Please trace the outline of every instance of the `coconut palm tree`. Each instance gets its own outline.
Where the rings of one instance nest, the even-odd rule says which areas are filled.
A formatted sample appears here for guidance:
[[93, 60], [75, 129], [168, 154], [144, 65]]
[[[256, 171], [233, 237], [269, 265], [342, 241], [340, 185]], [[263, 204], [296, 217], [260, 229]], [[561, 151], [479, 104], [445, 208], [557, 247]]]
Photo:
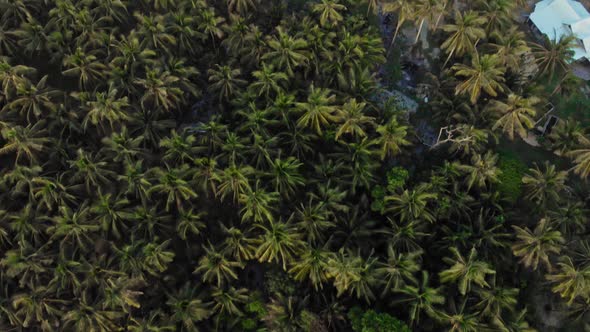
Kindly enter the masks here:
[[471, 159], [471, 165], [459, 165], [457, 169], [468, 174], [465, 180], [470, 190], [475, 183], [480, 188], [485, 188], [487, 185], [498, 182], [498, 178], [500, 171], [496, 166], [499, 156], [489, 151], [484, 155], [474, 154]]
[[590, 173], [590, 139], [584, 136], [578, 135], [578, 139], [580, 146], [573, 150], [567, 153], [567, 156], [571, 157], [575, 165], [573, 168], [574, 173], [578, 174], [583, 178], [587, 178]]
[[476, 12], [470, 11], [463, 13], [455, 9], [454, 18], [454, 24], [445, 24], [442, 28], [445, 32], [450, 34], [446, 40], [441, 44], [441, 48], [448, 54], [447, 62], [452, 57], [460, 57], [467, 53], [474, 53], [477, 43], [482, 39], [486, 37], [486, 33], [483, 27], [484, 24], [487, 23], [487, 19]]
[[262, 63], [262, 68], [259, 70], [253, 72], [252, 74], [257, 80], [257, 81], [249, 85], [249, 89], [256, 91], [258, 96], [264, 95], [268, 98], [271, 91], [277, 94], [281, 92], [288, 81], [289, 77], [283, 72], [278, 72], [274, 71], [274, 67], [265, 63]]
[[104, 77], [107, 69], [106, 65], [98, 61], [97, 55], [92, 52], [86, 52], [79, 46], [73, 53], [64, 57], [63, 65], [66, 69], [61, 73], [66, 76], [73, 76], [79, 78], [79, 87], [83, 90]]
[[221, 287], [224, 284], [229, 282], [233, 279], [237, 279], [239, 277], [235, 270], [243, 268], [243, 264], [237, 261], [234, 261], [225, 256], [222, 252], [209, 243], [209, 245], [202, 248], [206, 252], [199, 260], [198, 265], [193, 272], [193, 273], [201, 275], [203, 282], [214, 283], [217, 287]]
[[394, 116], [385, 124], [378, 126], [376, 130], [380, 135], [376, 142], [381, 146], [380, 153], [381, 159], [383, 160], [387, 157], [392, 157], [398, 155], [403, 147], [411, 145], [411, 142], [406, 139], [408, 132], [408, 126], [400, 124], [395, 116]]
[[504, 92], [503, 84], [505, 80], [504, 78], [505, 68], [501, 65], [500, 58], [496, 55], [484, 55], [480, 57], [476, 52], [471, 60], [471, 65], [459, 64], [454, 65], [451, 69], [455, 72], [455, 76], [462, 77], [465, 79], [456, 86], [455, 95], [468, 95], [472, 104], [476, 104], [480, 97], [482, 90], [493, 97], [498, 96], [498, 92]]
[[449, 248], [454, 257], [446, 257], [442, 260], [451, 265], [452, 266], [438, 274], [442, 283], [453, 282], [457, 282], [459, 292], [464, 296], [471, 288], [471, 284], [474, 283], [481, 287], [489, 288], [489, 285], [485, 279], [487, 274], [495, 274], [495, 272], [487, 262], [477, 260], [477, 252], [475, 248], [472, 248], [467, 258], [463, 257], [456, 247]]
[[197, 330], [197, 324], [206, 319], [212, 314], [211, 306], [212, 302], [205, 302], [203, 298], [203, 293], [198, 293], [196, 288], [192, 287], [188, 283], [173, 294], [168, 294], [166, 304], [170, 309], [171, 313], [170, 320], [176, 324], [181, 324], [182, 330], [189, 331], [193, 331]]
[[62, 93], [57, 90], [51, 88], [47, 86], [47, 80], [48, 76], [44, 76], [37, 84], [33, 84], [28, 81], [25, 81], [17, 87], [17, 94], [11, 101], [4, 106], [3, 110], [8, 110], [16, 112], [27, 119], [27, 121], [32, 122], [31, 114], [36, 118], [34, 119], [39, 119], [43, 113], [52, 112], [57, 109], [56, 99]]
[[235, 227], [228, 228], [222, 225], [222, 230], [226, 236], [224, 241], [221, 246], [222, 246], [223, 253], [229, 255], [238, 261], [242, 262], [253, 259], [256, 248], [256, 239], [251, 236], [251, 229], [249, 228], [243, 231]]
[[386, 210], [392, 212], [400, 218], [400, 220], [407, 222], [423, 220], [430, 222], [434, 222], [435, 218], [428, 204], [438, 197], [434, 194], [429, 192], [427, 185], [420, 185], [411, 190], [406, 189], [401, 193], [388, 196], [385, 199], [389, 206]]
[[501, 128], [504, 133], [512, 140], [514, 140], [515, 134], [524, 139], [528, 136], [528, 130], [534, 126], [534, 118], [537, 113], [535, 107], [540, 101], [541, 99], [534, 97], [525, 98], [512, 93], [508, 95], [508, 96], [506, 101], [492, 100], [487, 107], [490, 112], [496, 113], [500, 116], [492, 128], [494, 130]]
[[430, 287], [428, 271], [422, 270], [421, 277], [417, 285], [407, 285], [400, 289], [400, 293], [404, 294], [404, 299], [397, 301], [409, 306], [409, 318], [411, 323], [419, 324], [421, 315], [423, 312], [432, 317], [435, 317], [437, 312], [436, 306], [445, 303], [445, 297], [439, 293], [443, 290], [440, 288], [434, 288]]
[[568, 118], [558, 122], [549, 135], [551, 147], [554, 151], [560, 155], [564, 155], [577, 147], [584, 134], [584, 129], [578, 121]]
[[236, 12], [243, 16], [248, 13], [250, 9], [256, 9], [256, 3], [259, 1], [255, 0], [227, 0], [228, 10], [228, 11], [232, 12]]
[[328, 263], [332, 253], [325, 248], [315, 248], [306, 244], [300, 258], [292, 263], [292, 267], [289, 269], [289, 273], [292, 274], [295, 280], [300, 281], [309, 280], [309, 281], [316, 291], [323, 289], [323, 285], [328, 281]]
[[515, 2], [508, 0], [493, 0], [489, 1], [479, 1], [478, 4], [483, 12], [487, 20], [486, 30], [488, 34], [493, 31], [501, 31], [506, 30], [513, 24], [515, 17], [515, 12], [516, 6]]
[[37, 163], [37, 158], [40, 153], [44, 151], [47, 144], [51, 142], [50, 138], [44, 136], [46, 132], [44, 128], [45, 123], [43, 121], [39, 121], [32, 125], [30, 124], [25, 127], [19, 126], [8, 126], [0, 130], [0, 134], [4, 140], [4, 144], [0, 149], [0, 155], [9, 154], [15, 152], [15, 166], [23, 158], [28, 159], [31, 164]]
[[280, 262], [284, 270], [286, 270], [287, 264], [292, 261], [299, 253], [304, 245], [300, 234], [295, 227], [288, 222], [269, 220], [268, 226], [261, 224], [254, 225], [264, 231], [261, 237], [258, 241], [258, 247], [254, 256], [261, 262]]
[[512, 72], [517, 72], [520, 70], [520, 66], [522, 62], [522, 56], [527, 53], [530, 49], [525, 40], [525, 34], [516, 27], [512, 27], [507, 31], [500, 32], [496, 31], [491, 34], [491, 38], [495, 41], [489, 44], [502, 61], [503, 65]]
[[417, 251], [406, 253], [400, 253], [395, 251], [394, 246], [390, 245], [387, 250], [387, 259], [383, 262], [379, 262], [376, 272], [384, 287], [381, 293], [381, 297], [394, 293], [406, 286], [418, 284], [418, 280], [414, 276], [416, 272], [420, 271], [420, 260], [422, 253], [421, 251]]
[[556, 203], [560, 201], [561, 193], [569, 188], [565, 185], [568, 175], [567, 171], [557, 171], [555, 166], [546, 161], [544, 165], [544, 170], [541, 170], [536, 164], [534, 168], [529, 168], [529, 174], [523, 176], [522, 180], [526, 194], [526, 198], [534, 202], [540, 206], [546, 206], [547, 203], [554, 202]]
[[242, 222], [247, 222], [262, 223], [266, 221], [274, 220], [273, 211], [276, 210], [272, 207], [278, 202], [278, 192], [266, 192], [260, 184], [260, 181], [257, 181], [255, 187], [246, 191], [245, 193], [241, 193], [238, 199], [239, 203], [243, 205], [243, 207], [240, 211]]
[[548, 219], [542, 218], [532, 232], [529, 228], [522, 228], [518, 226], [512, 226], [516, 233], [517, 241], [512, 247], [513, 255], [520, 257], [520, 261], [526, 268], [530, 267], [536, 270], [540, 261], [550, 272], [552, 268], [549, 254], [559, 254], [561, 250], [561, 246], [565, 241], [560, 232], [555, 230], [551, 227]]
[[551, 80], [557, 71], [567, 72], [570, 63], [572, 62], [574, 54], [573, 47], [576, 41], [575, 37], [572, 35], [562, 35], [558, 40], [552, 40], [545, 36], [543, 44], [531, 43], [531, 47], [538, 66], [540, 75], [548, 75], [550, 80]]
[[336, 134], [335, 139], [338, 140], [343, 134], [349, 134], [354, 137], [362, 138], [368, 136], [363, 128], [364, 127], [374, 123], [375, 118], [363, 114], [367, 104], [363, 102], [359, 103], [356, 99], [352, 99], [342, 106], [341, 117], [342, 125], [341, 123]]
[[170, 211], [171, 204], [175, 202], [177, 209], [181, 209], [185, 202], [195, 198], [199, 195], [191, 188], [188, 179], [187, 181], [189, 169], [187, 164], [183, 164], [180, 168], [171, 168], [167, 166], [163, 169], [158, 167], [151, 170], [155, 179], [155, 184], [148, 190], [147, 194], [150, 196], [155, 193], [163, 196], [166, 200], [166, 211]]
[[270, 161], [271, 168], [269, 174], [274, 190], [285, 197], [289, 197], [295, 193], [297, 189], [305, 184], [305, 180], [302, 176], [300, 171], [303, 165], [298, 159], [294, 157], [282, 158], [278, 158]]
[[246, 81], [239, 78], [241, 71], [240, 69], [233, 69], [227, 65], [222, 66], [216, 64], [214, 69], [209, 69], [208, 73], [211, 84], [208, 88], [210, 92], [219, 93], [219, 101], [227, 100], [238, 93], [241, 86], [245, 85]]
[[346, 7], [338, 2], [338, 0], [321, 0], [321, 2], [314, 4], [312, 8], [312, 12], [319, 13], [319, 22], [322, 27], [328, 26], [327, 27], [335, 26], [344, 19], [340, 12], [345, 11]]
[[556, 293], [559, 293], [562, 298], [567, 299], [567, 304], [570, 306], [577, 297], [588, 297], [590, 294], [590, 267], [581, 268], [575, 266], [570, 257], [564, 256], [561, 261], [562, 262], [557, 263], [559, 270], [550, 274], [546, 275], [546, 279], [554, 284], [552, 291]]
[[356, 295], [356, 299], [364, 298], [368, 304], [375, 298], [372, 289], [377, 283], [376, 264], [376, 259], [370, 257], [366, 259], [350, 251], [346, 252], [342, 248], [338, 253], [329, 259], [327, 272], [329, 278], [333, 279], [334, 285], [338, 292], [338, 297], [347, 292], [352, 295]]
[[296, 103], [296, 107], [303, 113], [299, 118], [297, 122], [298, 127], [310, 128], [315, 130], [318, 135], [322, 135], [322, 128], [334, 123], [338, 120], [338, 114], [339, 112], [334, 105], [335, 97], [329, 89], [317, 88], [313, 85], [312, 85], [306, 102], [302, 102]]
[[268, 47], [270, 47], [270, 51], [263, 55], [261, 59], [263, 60], [267, 60], [277, 68], [282, 71], [286, 72], [291, 78], [294, 74], [294, 70], [298, 67], [307, 65], [309, 60], [308, 57], [308, 44], [304, 39], [291, 37], [282, 27], [277, 27], [277, 34], [267, 40]]

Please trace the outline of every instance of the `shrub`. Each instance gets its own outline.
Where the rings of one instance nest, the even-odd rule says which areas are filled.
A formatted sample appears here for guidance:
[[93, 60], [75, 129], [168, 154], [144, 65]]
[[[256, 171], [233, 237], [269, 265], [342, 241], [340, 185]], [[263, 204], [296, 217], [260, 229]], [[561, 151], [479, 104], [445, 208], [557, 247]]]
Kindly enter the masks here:
[[394, 317], [386, 313], [379, 313], [373, 310], [364, 311], [364, 313], [360, 307], [354, 307], [348, 312], [348, 317], [351, 323], [353, 331], [358, 332], [411, 332], [410, 328], [405, 323]]
[[520, 159], [513, 155], [505, 153], [501, 153], [499, 159], [499, 167], [502, 173], [499, 177], [500, 182], [498, 188], [499, 191], [506, 200], [511, 203], [514, 203], [518, 200], [522, 193], [522, 178], [527, 169], [527, 167]]

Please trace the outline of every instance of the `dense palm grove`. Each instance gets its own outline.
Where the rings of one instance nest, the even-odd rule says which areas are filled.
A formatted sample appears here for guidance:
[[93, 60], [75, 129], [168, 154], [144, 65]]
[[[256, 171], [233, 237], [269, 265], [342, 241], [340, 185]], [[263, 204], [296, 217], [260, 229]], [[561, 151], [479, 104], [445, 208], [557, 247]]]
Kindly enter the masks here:
[[[507, 200], [496, 147], [499, 138], [518, 141], [534, 125], [547, 98], [544, 87], [550, 81], [558, 82], [552, 95], [569, 95], [583, 84], [569, 72], [570, 39], [533, 44], [515, 22], [520, 3], [511, 0], [471, 1], [459, 12], [444, 0], [357, 1], [183, 0], [0, 0], [0, 286], [0, 331], [522, 331], [551, 330], [541, 318], [559, 310], [560, 325], [582, 331], [590, 308], [590, 243], [587, 239], [589, 194], [585, 179], [590, 173], [590, 136], [574, 119], [561, 122], [545, 144], [567, 163], [540, 162], [516, 180], [523, 191]], [[442, 53], [422, 82], [431, 100], [420, 108], [431, 117], [432, 126], [447, 128], [447, 133], [432, 148], [423, 145], [408, 113], [396, 103], [378, 98], [388, 79], [382, 66], [400, 49], [409, 48], [414, 41], [401, 33], [408, 25], [440, 42]], [[381, 34], [375, 13], [390, 14], [393, 39]], [[533, 76], [521, 73], [529, 53], [538, 67]]]

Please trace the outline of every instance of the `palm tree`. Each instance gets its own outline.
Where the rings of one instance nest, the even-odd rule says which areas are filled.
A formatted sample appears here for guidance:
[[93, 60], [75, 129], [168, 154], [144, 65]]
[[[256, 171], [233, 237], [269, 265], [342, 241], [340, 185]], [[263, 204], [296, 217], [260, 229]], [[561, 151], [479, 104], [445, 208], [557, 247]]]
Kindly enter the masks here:
[[335, 255], [328, 260], [328, 265], [327, 272], [329, 278], [334, 279], [334, 287], [338, 290], [337, 297], [347, 292], [352, 295], [355, 294], [357, 299], [364, 298], [367, 303], [370, 303], [375, 297], [371, 288], [376, 285], [378, 281], [376, 271], [376, 259], [370, 257], [365, 259], [358, 254], [350, 252], [345, 252], [343, 248]]
[[112, 233], [117, 238], [121, 238], [121, 231], [125, 231], [127, 228], [124, 222], [127, 212], [127, 207], [129, 203], [127, 199], [120, 197], [115, 197], [110, 193], [103, 195], [99, 189], [97, 201], [89, 208], [91, 212], [96, 215], [96, 219], [102, 227], [103, 230]]
[[459, 165], [458, 169], [468, 174], [465, 180], [470, 190], [475, 183], [480, 188], [484, 188], [489, 184], [498, 182], [498, 177], [501, 171], [496, 166], [498, 159], [498, 155], [493, 153], [492, 151], [488, 151], [485, 155], [474, 154], [471, 159], [471, 165]]
[[435, 218], [428, 204], [433, 200], [437, 198], [435, 194], [428, 192], [428, 187], [424, 185], [420, 185], [411, 190], [406, 189], [401, 193], [395, 194], [390, 196], [386, 196], [385, 201], [389, 204], [386, 210], [392, 212], [405, 222], [418, 221], [425, 220], [423, 221], [434, 222]]
[[457, 64], [452, 67], [453, 71], [455, 72], [455, 76], [466, 78], [456, 86], [455, 95], [468, 95], [472, 104], [476, 104], [481, 94], [482, 90], [491, 96], [496, 97], [498, 93], [504, 91], [503, 87], [505, 68], [501, 65], [500, 58], [496, 55], [484, 55], [480, 57], [476, 52], [471, 60], [471, 65]]
[[487, 26], [486, 31], [489, 33], [493, 31], [504, 31], [513, 24], [515, 16], [515, 12], [516, 6], [514, 2], [509, 0], [492, 0], [490, 1], [480, 1], [478, 4], [482, 6], [483, 12], [487, 20]]
[[205, 213], [203, 212], [194, 213], [192, 208], [187, 211], [182, 208], [179, 212], [179, 214], [176, 227], [176, 231], [180, 238], [186, 241], [189, 235], [189, 234], [198, 235], [202, 233], [202, 231], [206, 226], [202, 220]]
[[249, 89], [256, 91], [258, 96], [266, 95], [267, 99], [272, 91], [278, 94], [283, 90], [283, 86], [288, 82], [289, 78], [286, 74], [282, 72], [278, 72], [274, 71], [274, 66], [262, 63], [262, 69], [253, 72], [252, 76], [258, 80], [250, 85]]
[[158, 108], [162, 107], [167, 111], [179, 104], [182, 99], [183, 91], [178, 86], [179, 78], [173, 75], [169, 72], [161, 69], [152, 69], [146, 68], [145, 78], [140, 78], [135, 80], [134, 83], [142, 87], [144, 91], [140, 101], [143, 108], [149, 107], [149, 106]]
[[541, 170], [536, 164], [534, 168], [529, 168], [529, 174], [523, 176], [522, 180], [526, 194], [526, 198], [534, 202], [538, 205], [544, 207], [547, 203], [554, 202], [556, 203], [560, 201], [560, 193], [569, 188], [565, 185], [568, 175], [568, 171], [556, 171], [556, 166], [546, 161], [544, 165], [544, 170]]
[[198, 26], [198, 30], [210, 36], [212, 44], [216, 48], [215, 38], [220, 38], [225, 34], [221, 28], [222, 24], [226, 21], [223, 17], [216, 16], [215, 11], [212, 7], [206, 7], [198, 11], [200, 16], [197, 22], [199, 22]]
[[485, 279], [487, 274], [495, 274], [495, 271], [491, 268], [489, 264], [483, 261], [477, 260], [477, 252], [475, 248], [472, 248], [468, 257], [464, 258], [456, 247], [448, 248], [454, 256], [453, 258], [449, 257], [442, 258], [446, 263], [451, 265], [449, 268], [439, 273], [440, 280], [444, 283], [449, 282], [457, 282], [459, 291], [464, 296], [471, 288], [471, 284], [474, 283], [481, 287], [490, 287]]
[[411, 145], [411, 143], [406, 138], [408, 134], [408, 126], [402, 125], [398, 122], [397, 118], [394, 116], [385, 124], [378, 126], [376, 131], [381, 135], [377, 139], [377, 143], [381, 146], [380, 153], [381, 159], [383, 160], [387, 157], [392, 157], [398, 155], [403, 147]]
[[127, 97], [118, 97], [118, 91], [113, 84], [110, 84], [107, 92], [98, 92], [92, 95], [91, 99], [87, 100], [86, 103], [87, 112], [82, 122], [83, 129], [86, 130], [89, 122], [95, 126], [99, 126], [104, 132], [104, 127], [102, 127], [105, 122], [108, 122], [111, 130], [114, 130], [114, 125], [125, 121], [129, 119], [128, 113], [128, 109], [130, 105]]
[[211, 244], [207, 247], [203, 247], [205, 253], [199, 260], [198, 264], [193, 273], [201, 275], [203, 282], [214, 283], [219, 287], [220, 287], [225, 283], [238, 278], [238, 276], [235, 270], [238, 268], [243, 268], [243, 264], [237, 261], [230, 260], [221, 252]]
[[383, 284], [383, 289], [381, 293], [381, 297], [384, 298], [387, 294], [391, 294], [402, 289], [404, 287], [408, 285], [418, 284], [418, 280], [415, 278], [414, 274], [420, 270], [420, 260], [422, 253], [421, 251], [417, 251], [406, 253], [397, 253], [393, 245], [389, 245], [387, 251], [387, 259], [383, 262], [379, 262], [376, 272]]
[[119, 311], [105, 310], [101, 309], [93, 303], [89, 303], [89, 296], [87, 291], [84, 291], [82, 297], [78, 299], [78, 303], [73, 305], [61, 318], [64, 329], [96, 331], [97, 332], [106, 332], [116, 330], [120, 328], [117, 324], [117, 320], [124, 316], [124, 313]]
[[300, 170], [303, 165], [296, 157], [289, 157], [284, 159], [279, 158], [270, 161], [271, 171], [270, 169], [269, 175], [271, 178], [271, 182], [274, 187], [274, 190], [285, 197], [289, 197], [295, 193], [297, 188], [305, 184], [305, 179], [301, 176]]
[[495, 319], [501, 318], [504, 310], [508, 310], [509, 312], [513, 312], [518, 302], [517, 298], [519, 293], [519, 288], [507, 288], [496, 285], [496, 275], [494, 275], [493, 283], [489, 289], [483, 288], [477, 289], [476, 292], [481, 300], [475, 305], [482, 315]]
[[65, 56], [63, 62], [63, 67], [68, 68], [61, 73], [66, 76], [74, 76], [79, 78], [79, 88], [84, 89], [95, 82], [104, 77], [105, 73], [108, 72], [106, 65], [98, 61], [98, 57], [91, 52], [89, 53], [84, 52], [81, 47], [78, 47], [73, 54]]
[[169, 294], [166, 303], [172, 313], [170, 318], [173, 322], [182, 324], [182, 331], [198, 331], [196, 324], [208, 318], [212, 313], [210, 306], [211, 306], [211, 302], [203, 302], [202, 294], [198, 294], [196, 289], [187, 283], [174, 294]]
[[281, 262], [284, 271], [289, 262], [293, 261], [295, 256], [299, 253], [303, 245], [303, 241], [300, 240], [301, 236], [295, 227], [288, 222], [269, 220], [268, 222], [268, 226], [261, 224], [256, 224], [256, 227], [261, 229], [263, 233], [261, 237], [258, 241], [258, 248], [256, 251], [255, 255], [260, 262]]
[[338, 119], [337, 113], [339, 113], [335, 106], [333, 104], [335, 100], [335, 96], [331, 94], [330, 90], [322, 88], [317, 88], [312, 84], [308, 97], [306, 102], [302, 102], [296, 103], [296, 108], [304, 113], [299, 118], [297, 122], [297, 127], [308, 127], [315, 130], [318, 135], [322, 135], [322, 128], [327, 126], [337, 121]]
[[364, 112], [367, 104], [363, 102], [359, 103], [356, 99], [352, 99], [342, 106], [341, 116], [342, 123], [336, 132], [335, 139], [338, 140], [343, 134], [349, 134], [354, 137], [364, 138], [368, 135], [362, 127], [370, 125], [374, 122], [375, 118], [365, 115]]
[[569, 118], [568, 119], [562, 120], [558, 122], [549, 135], [551, 147], [557, 155], [565, 155], [576, 148], [584, 134], [584, 129], [577, 120]]
[[26, 76], [30, 76], [36, 72], [36, 69], [34, 68], [22, 65], [17, 65], [13, 66], [9, 63], [7, 59], [0, 57], [0, 81], [3, 87], [2, 91], [4, 94], [5, 98], [9, 98], [13, 97], [16, 92], [18, 87], [28, 82]]
[[575, 166], [571, 169], [582, 178], [587, 178], [590, 173], [590, 139], [584, 136], [579, 135], [578, 140], [581, 146], [567, 153], [567, 156], [572, 157], [575, 164]]
[[517, 27], [513, 27], [508, 30], [501, 33], [497, 31], [492, 34], [492, 37], [495, 43], [490, 43], [490, 45], [502, 61], [502, 64], [512, 72], [519, 72], [523, 54], [527, 53], [530, 49], [525, 40], [525, 34]]
[[220, 196], [222, 201], [231, 193], [234, 202], [237, 202], [240, 196], [251, 190], [247, 176], [253, 173], [254, 169], [248, 166], [239, 167], [233, 164], [223, 170], [223, 171], [219, 177], [220, 181], [217, 191], [217, 196]]
[[332, 253], [326, 249], [328, 248], [315, 248], [309, 245], [306, 245], [299, 259], [292, 263], [292, 267], [289, 269], [289, 273], [293, 275], [293, 278], [297, 281], [309, 280], [316, 291], [323, 288], [324, 283], [326, 283], [328, 279], [328, 263]]
[[445, 325], [450, 325], [448, 332], [473, 332], [484, 331], [488, 328], [486, 324], [481, 323], [479, 313], [466, 313], [465, 309], [467, 302], [465, 299], [458, 310], [453, 302], [452, 307], [453, 312], [449, 313], [442, 311], [438, 313], [436, 318], [441, 321], [445, 323]]
[[448, 55], [447, 61], [445, 63], [453, 56], [460, 57], [467, 53], [473, 53], [479, 40], [485, 38], [486, 34], [482, 26], [487, 22], [487, 19], [476, 12], [472, 11], [468, 11], [463, 14], [459, 11], [455, 9], [454, 20], [454, 24], [445, 24], [442, 28], [445, 32], [450, 33], [449, 37], [442, 43], [441, 47]]
[[325, 243], [325, 239], [326, 231], [334, 227], [334, 223], [329, 220], [325, 205], [322, 203], [313, 203], [311, 198], [307, 204], [303, 204], [290, 216], [289, 220], [296, 222], [296, 226], [303, 232], [308, 243], [317, 244]]
[[551, 220], [560, 230], [564, 234], [569, 235], [584, 232], [587, 224], [589, 212], [585, 207], [583, 203], [579, 201], [568, 201], [563, 204], [559, 204], [560, 206], [553, 210], [549, 211], [549, 213]]
[[421, 35], [425, 22], [428, 21], [428, 28], [435, 31], [438, 27], [440, 20], [443, 16], [447, 10], [448, 0], [420, 0], [416, 5], [415, 11], [415, 15], [419, 22], [418, 27], [418, 31], [416, 37], [415, 43], [418, 41]]
[[37, 163], [37, 155], [41, 152], [45, 150], [45, 145], [51, 142], [50, 138], [44, 137], [46, 131], [44, 130], [45, 122], [43, 121], [38, 121], [32, 125], [30, 124], [25, 127], [19, 126], [8, 126], [1, 129], [0, 134], [5, 141], [4, 145], [0, 148], [0, 155], [16, 152], [15, 165], [24, 157], [32, 164]]
[[86, 249], [88, 244], [93, 243], [92, 234], [100, 229], [99, 225], [94, 223], [89, 220], [90, 208], [85, 204], [83, 204], [75, 211], [67, 206], [60, 206], [59, 210], [60, 214], [51, 218], [51, 221], [55, 223], [55, 225], [48, 227], [47, 231], [51, 236], [49, 241], [59, 240], [61, 249], [64, 250], [66, 245], [76, 245], [82, 249]]
[[558, 40], [552, 40], [545, 36], [544, 44], [531, 43], [531, 47], [539, 68], [540, 68], [540, 75], [549, 75], [550, 81], [558, 70], [565, 72], [566, 73], [570, 63], [572, 62], [574, 54], [574, 46], [576, 42], [575, 36], [571, 35], [567, 35], [563, 34]]
[[567, 299], [567, 304], [570, 306], [577, 297], [587, 297], [590, 293], [590, 267], [581, 268], [575, 266], [570, 257], [564, 256], [561, 262], [558, 263], [559, 271], [551, 274], [546, 275], [546, 279], [554, 284], [552, 291], [556, 293], [559, 293], [562, 298]]
[[422, 270], [421, 280], [419, 282], [416, 286], [412, 285], [405, 285], [399, 292], [405, 295], [405, 299], [398, 301], [401, 303], [406, 303], [409, 307], [410, 322], [418, 324], [420, 323], [420, 316], [423, 311], [429, 316], [433, 317], [436, 316], [436, 310], [435, 306], [439, 304], [443, 304], [445, 300], [444, 296], [440, 294], [442, 288], [432, 288], [429, 284], [429, 276], [427, 271]]
[[319, 13], [320, 23], [321, 27], [328, 26], [336, 26], [343, 18], [339, 11], [345, 11], [346, 7], [338, 2], [338, 0], [321, 0], [321, 2], [314, 4], [312, 8], [312, 12]]
[[167, 166], [165, 170], [159, 167], [151, 169], [157, 182], [157, 183], [148, 190], [147, 194], [151, 196], [154, 193], [163, 194], [166, 198], [166, 211], [170, 211], [170, 207], [171, 203], [176, 203], [177, 210], [181, 208], [184, 202], [197, 197], [197, 195], [190, 186], [188, 181], [186, 180], [189, 169], [187, 164], [183, 164], [180, 168], [171, 168]]
[[235, 227], [228, 228], [222, 225], [222, 230], [225, 235], [225, 239], [222, 245], [223, 253], [229, 255], [238, 261], [241, 262], [253, 259], [256, 248], [256, 239], [251, 237], [250, 236], [251, 229], [247, 229], [243, 231]]
[[169, 137], [163, 138], [160, 142], [159, 146], [165, 149], [163, 157], [164, 160], [170, 162], [175, 162], [173, 163], [192, 161], [195, 155], [197, 155], [198, 147], [196, 147], [196, 137], [185, 131], [179, 135], [176, 130], [172, 130]]
[[536, 114], [535, 105], [539, 103], [541, 99], [534, 97], [524, 98], [515, 94], [511, 93], [505, 102], [497, 100], [492, 100], [487, 106], [489, 110], [494, 113], [497, 112], [500, 116], [492, 128], [494, 130], [501, 128], [503, 132], [507, 134], [510, 139], [514, 141], [515, 133], [523, 139], [528, 136], [528, 130], [534, 126], [534, 117]]
[[236, 12], [244, 16], [246, 14], [247, 14], [250, 9], [256, 9], [256, 4], [254, 3], [259, 1], [255, 0], [227, 0], [228, 10], [228, 11], [232, 12]]
[[223, 100], [229, 100], [229, 98], [237, 94], [241, 86], [245, 85], [246, 81], [239, 78], [241, 71], [240, 69], [233, 69], [227, 65], [221, 66], [215, 64], [215, 68], [208, 70], [210, 84], [208, 89], [212, 92], [218, 93], [220, 102]]
[[15, 111], [27, 118], [27, 121], [31, 122], [31, 115], [34, 115], [35, 119], [39, 119], [44, 111], [45, 110], [52, 112], [56, 110], [57, 106], [55, 100], [61, 93], [57, 90], [47, 87], [47, 80], [48, 76], [46, 74], [38, 83], [34, 85], [28, 81], [26, 81], [17, 87], [17, 96], [5, 105], [3, 109]]
[[269, 60], [271, 64], [283, 71], [287, 72], [288, 75], [292, 77], [296, 68], [307, 64], [309, 60], [308, 58], [307, 43], [304, 39], [299, 38], [295, 38], [286, 33], [280, 26], [276, 28], [278, 35], [268, 39], [267, 43], [271, 50], [262, 56], [262, 60]]
[[219, 324], [219, 320], [221, 317], [228, 316], [230, 317], [235, 316], [242, 316], [243, 312], [237, 306], [247, 302], [249, 298], [247, 295], [248, 293], [248, 289], [244, 288], [237, 289], [233, 287], [229, 287], [227, 290], [222, 288], [217, 288], [213, 290], [212, 295], [214, 303], [212, 310], [218, 314], [217, 319], [217, 324]]
[[549, 256], [551, 254], [559, 254], [561, 250], [561, 246], [565, 241], [560, 232], [555, 230], [551, 227], [548, 219], [542, 218], [533, 231], [525, 227], [524, 229], [517, 226], [512, 226], [516, 232], [517, 242], [512, 246], [512, 250], [515, 256], [521, 257], [520, 262], [526, 267], [532, 267], [535, 271], [541, 261], [550, 272], [552, 268]]
[[274, 220], [273, 212], [274, 208], [273, 207], [278, 201], [278, 192], [267, 192], [260, 186], [260, 182], [258, 180], [254, 189], [249, 189], [244, 193], [240, 194], [238, 201], [244, 206], [240, 211], [242, 222], [248, 221], [252, 221], [255, 223], [262, 223], [266, 221]]

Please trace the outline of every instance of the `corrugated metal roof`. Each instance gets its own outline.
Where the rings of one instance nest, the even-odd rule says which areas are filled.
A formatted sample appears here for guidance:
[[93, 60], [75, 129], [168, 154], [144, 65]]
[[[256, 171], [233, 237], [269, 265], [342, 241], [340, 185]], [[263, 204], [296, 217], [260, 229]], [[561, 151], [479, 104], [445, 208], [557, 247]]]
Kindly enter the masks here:
[[574, 48], [575, 54], [573, 58], [577, 60], [583, 57], [590, 59], [590, 14], [580, 2], [571, 0], [542, 0], [536, 4], [534, 12], [530, 14], [530, 19], [541, 32], [545, 34], [551, 39], [556, 40], [565, 35], [575, 34], [580, 41], [580, 44]]

